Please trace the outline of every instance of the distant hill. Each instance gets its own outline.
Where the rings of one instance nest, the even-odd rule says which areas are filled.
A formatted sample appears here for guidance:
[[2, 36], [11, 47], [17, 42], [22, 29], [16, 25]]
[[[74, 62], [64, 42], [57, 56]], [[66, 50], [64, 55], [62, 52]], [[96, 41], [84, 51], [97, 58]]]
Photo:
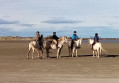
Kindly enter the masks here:
[[[34, 40], [34, 37], [23, 37], [15, 36], [17, 37], [8, 36], [6, 37], [0, 37], [0, 40]], [[100, 40], [119, 40], [119, 38], [100, 38]], [[52, 39], [52, 36], [47, 36], [49, 37], [44, 37], [45, 40], [50, 39]], [[83, 40], [88, 40], [90, 38], [83, 38]], [[70, 39], [71, 39], [71, 37], [67, 38]]]
[[31, 37], [18, 37], [20, 36], [14, 37], [10, 36], [8, 37], [0, 37], [0, 40], [33, 40], [35, 38]]

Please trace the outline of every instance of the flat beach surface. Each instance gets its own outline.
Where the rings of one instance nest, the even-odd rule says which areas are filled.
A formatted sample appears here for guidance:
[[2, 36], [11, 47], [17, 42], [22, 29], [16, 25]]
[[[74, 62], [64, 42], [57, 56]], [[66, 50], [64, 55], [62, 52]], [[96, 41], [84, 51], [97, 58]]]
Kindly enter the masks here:
[[[44, 50], [43, 59], [39, 59], [37, 58], [33, 60], [32, 60], [30, 55], [30, 59], [28, 59], [27, 58], [28, 45], [30, 41], [0, 41], [0, 83], [119, 83], [119, 43], [102, 43], [103, 48], [108, 51], [108, 53], [102, 52], [102, 57], [100, 58], [93, 58], [91, 49], [88, 43], [82, 43], [81, 47], [82, 48], [78, 50], [78, 57], [69, 57], [67, 45], [64, 46], [61, 53], [62, 58], [58, 59], [56, 57], [56, 50], [50, 50], [50, 58], [46, 58], [46, 55]], [[37, 53], [35, 53], [36, 58], [37, 57]]]

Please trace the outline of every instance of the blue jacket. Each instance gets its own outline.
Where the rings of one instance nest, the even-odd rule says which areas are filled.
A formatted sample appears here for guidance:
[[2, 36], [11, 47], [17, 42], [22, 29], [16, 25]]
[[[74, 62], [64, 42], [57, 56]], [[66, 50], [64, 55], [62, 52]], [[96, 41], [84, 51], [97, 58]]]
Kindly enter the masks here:
[[99, 42], [99, 37], [97, 36], [94, 37], [94, 42]]
[[78, 38], [79, 37], [75, 34], [73, 34], [72, 37], [73, 40], [77, 40]]

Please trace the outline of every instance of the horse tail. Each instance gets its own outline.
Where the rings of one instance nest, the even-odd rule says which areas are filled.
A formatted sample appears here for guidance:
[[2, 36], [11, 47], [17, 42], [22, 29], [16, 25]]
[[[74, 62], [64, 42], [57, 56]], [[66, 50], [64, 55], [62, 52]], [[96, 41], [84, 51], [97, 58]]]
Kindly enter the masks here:
[[102, 46], [102, 44], [100, 47], [102, 51], [107, 53], [109, 52], [105, 50]]

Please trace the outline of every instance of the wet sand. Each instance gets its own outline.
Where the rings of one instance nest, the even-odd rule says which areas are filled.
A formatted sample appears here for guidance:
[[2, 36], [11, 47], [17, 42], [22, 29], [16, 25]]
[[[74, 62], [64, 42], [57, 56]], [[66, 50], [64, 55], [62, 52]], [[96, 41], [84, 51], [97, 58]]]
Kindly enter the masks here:
[[[99, 58], [93, 58], [92, 55], [92, 50], [91, 52], [90, 47], [87, 43], [83, 43], [81, 47], [82, 48], [78, 50], [78, 57], [68, 57], [68, 50], [66, 44], [62, 50], [61, 54], [62, 58], [61, 59], [57, 59], [56, 56], [56, 50], [50, 50], [50, 58], [46, 58], [45, 50], [44, 52], [43, 59], [37, 59], [37, 58], [33, 60], [31, 59], [27, 59], [26, 57], [28, 49], [28, 45], [29, 41], [0, 41], [0, 83], [106, 83], [119, 83], [119, 43], [104, 43], [102, 44], [104, 49], [108, 51], [108, 54], [104, 52], [102, 53], [102, 57], [98, 59]], [[37, 56], [37, 53], [35, 53], [35, 56]]]

